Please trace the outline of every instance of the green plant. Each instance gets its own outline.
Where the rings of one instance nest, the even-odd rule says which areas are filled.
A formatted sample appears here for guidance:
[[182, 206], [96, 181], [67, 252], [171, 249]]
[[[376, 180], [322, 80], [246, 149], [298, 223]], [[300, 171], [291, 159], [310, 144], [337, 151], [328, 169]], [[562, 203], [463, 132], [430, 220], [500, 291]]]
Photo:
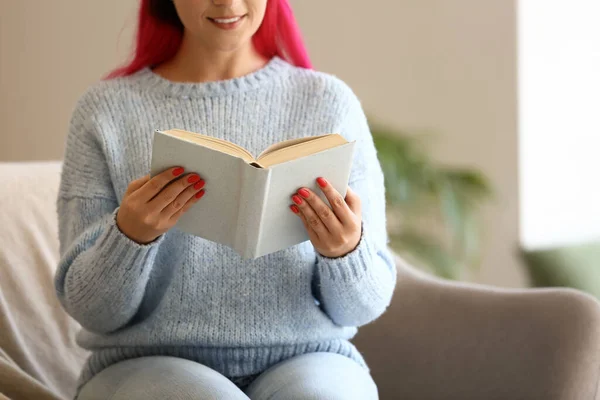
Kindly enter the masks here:
[[481, 208], [490, 198], [492, 193], [491, 186], [484, 175], [476, 169], [468, 169], [456, 168], [435, 163], [427, 153], [421, 137], [410, 135], [371, 124], [372, 133], [385, 178], [386, 196], [388, 208], [388, 230], [390, 238], [390, 247], [399, 254], [440, 276], [451, 279], [458, 279], [465, 269], [478, 266], [480, 262], [481, 246]]

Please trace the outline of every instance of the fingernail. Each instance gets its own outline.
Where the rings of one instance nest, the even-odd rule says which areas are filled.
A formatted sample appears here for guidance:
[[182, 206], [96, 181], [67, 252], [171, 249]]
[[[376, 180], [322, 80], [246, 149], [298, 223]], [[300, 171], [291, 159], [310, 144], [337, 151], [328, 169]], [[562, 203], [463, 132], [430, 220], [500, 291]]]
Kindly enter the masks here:
[[292, 198], [293, 202], [299, 205], [302, 204], [302, 200], [299, 196], [295, 195], [293, 195]]
[[202, 198], [205, 193], [205, 190], [202, 190], [196, 194], [195, 197], [198, 199]]
[[317, 177], [317, 182], [320, 187], [323, 188], [327, 186], [327, 182], [324, 178], [320, 177], [318, 179]]
[[172, 173], [173, 173], [174, 176], [178, 176], [182, 174], [184, 172], [184, 168], [180, 167], [179, 167], [175, 169], [174, 169]]
[[309, 191], [303, 188], [302, 188], [298, 190], [298, 192], [302, 197], [307, 198], [311, 195], [310, 194]]
[[192, 175], [190, 176], [189, 176], [187, 180], [189, 184], [190, 183], [194, 183], [200, 180], [200, 177], [197, 175]]
[[204, 186], [205, 182], [204, 180], [201, 180], [195, 184], [194, 187], [195, 190], [199, 190], [200, 189]]
[[299, 208], [295, 205], [290, 205], [290, 209], [296, 214], [300, 213], [299, 212]]

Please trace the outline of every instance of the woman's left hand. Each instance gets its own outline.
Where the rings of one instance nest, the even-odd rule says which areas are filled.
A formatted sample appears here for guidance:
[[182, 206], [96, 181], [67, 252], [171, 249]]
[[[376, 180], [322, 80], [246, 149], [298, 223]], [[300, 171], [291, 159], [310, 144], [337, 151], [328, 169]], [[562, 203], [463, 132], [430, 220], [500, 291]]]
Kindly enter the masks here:
[[345, 200], [324, 178], [317, 178], [317, 182], [331, 205], [331, 208], [317, 195], [308, 188], [300, 188], [296, 194], [292, 196], [292, 200], [295, 204], [289, 208], [300, 217], [316, 250], [323, 256], [333, 258], [343, 256], [355, 249], [361, 239], [361, 203], [358, 195], [348, 187]]

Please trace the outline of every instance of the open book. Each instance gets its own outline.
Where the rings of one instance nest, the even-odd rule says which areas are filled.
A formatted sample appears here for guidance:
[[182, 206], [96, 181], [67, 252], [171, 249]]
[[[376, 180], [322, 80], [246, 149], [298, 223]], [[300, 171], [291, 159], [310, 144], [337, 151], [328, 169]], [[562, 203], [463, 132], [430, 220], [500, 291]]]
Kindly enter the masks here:
[[315, 192], [328, 204], [327, 200], [316, 184], [316, 177], [325, 177], [335, 189], [345, 196], [351, 169], [355, 141], [349, 142], [338, 133], [292, 139], [271, 145], [256, 157], [245, 149], [226, 140], [178, 129], [163, 130], [154, 131], [151, 166], [152, 177], [170, 167], [181, 166], [188, 172], [198, 173], [206, 182], [206, 194], [179, 219], [176, 226], [179, 230], [231, 247], [244, 258], [255, 258], [278, 251], [307, 240], [308, 236], [300, 218], [290, 211], [291, 197], [300, 187], [307, 187]]

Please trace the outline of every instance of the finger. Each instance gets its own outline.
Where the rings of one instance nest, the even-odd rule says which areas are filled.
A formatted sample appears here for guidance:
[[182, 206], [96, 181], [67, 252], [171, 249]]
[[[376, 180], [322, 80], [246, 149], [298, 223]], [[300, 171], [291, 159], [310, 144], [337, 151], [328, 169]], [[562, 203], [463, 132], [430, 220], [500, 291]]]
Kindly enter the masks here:
[[125, 193], [127, 195], [132, 193], [136, 191], [142, 187], [150, 178], [150, 174], [146, 175], [130, 182]]
[[205, 192], [203, 188], [202, 190], [199, 191], [188, 200], [184, 206], [170, 217], [169, 221], [176, 224], [177, 220], [195, 204], [200, 201], [200, 200], [203, 196]]
[[345, 201], [352, 212], [360, 218], [362, 217], [361, 203], [361, 199], [348, 185], [347, 189], [346, 198], [345, 196]]
[[[197, 196], [203, 196], [204, 181], [201, 178], [200, 180], [188, 186], [176, 196], [176, 198], [165, 206], [161, 212], [162, 217], [166, 218], [170, 218], [176, 213], [184, 207], [192, 197]], [[162, 191], [164, 192], [170, 190], [170, 186], [177, 186], [175, 185], [171, 185]]]
[[294, 204], [290, 206], [290, 208], [301, 220], [308, 234], [310, 239], [314, 244], [318, 243], [319, 239], [318, 235], [316, 233], [312, 228], [306, 219], [305, 215], [299, 210], [298, 206]]
[[175, 179], [181, 175], [182, 175], [184, 171], [182, 167], [174, 167], [166, 170], [156, 175], [147, 181], [137, 192], [141, 196], [143, 201], [149, 202], [165, 188], [170, 183]]
[[327, 228], [321, 219], [308, 202], [303, 199], [297, 195], [293, 195], [292, 200], [297, 206], [301, 213], [305, 218], [309, 227], [315, 232], [320, 240], [325, 240], [330, 234]]
[[329, 232], [333, 234], [336, 234], [342, 231], [343, 225], [329, 206], [316, 194], [307, 188], [302, 188], [298, 190], [298, 194], [306, 201], [318, 216]]
[[[182, 176], [168, 185], [148, 203], [149, 209], [162, 213], [166, 208], [171, 207], [175, 208], [174, 212], [182, 207], [186, 203], [182, 201], [177, 201], [178, 196], [190, 187], [200, 182], [203, 182], [199, 175], [193, 173]], [[177, 204], [170, 204], [175, 202]]]
[[334, 213], [344, 226], [354, 221], [354, 217], [353, 212], [346, 202], [342, 196], [328, 181], [323, 178], [317, 178], [317, 182], [320, 188], [323, 192], [328, 200]]

